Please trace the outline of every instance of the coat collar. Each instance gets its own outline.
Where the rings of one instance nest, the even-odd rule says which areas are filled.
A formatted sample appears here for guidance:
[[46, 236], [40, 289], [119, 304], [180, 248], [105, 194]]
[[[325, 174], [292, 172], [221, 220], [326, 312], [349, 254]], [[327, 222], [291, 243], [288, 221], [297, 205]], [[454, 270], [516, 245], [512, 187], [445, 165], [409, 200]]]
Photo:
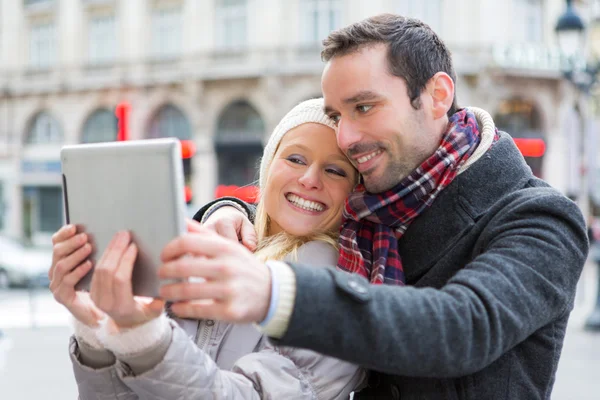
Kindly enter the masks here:
[[[415, 219], [399, 242], [400, 253], [402, 257], [407, 284], [414, 285], [475, 223], [479, 217], [492, 207], [501, 197], [519, 187], [523, 187], [534, 176], [508, 133], [500, 132], [498, 141], [466, 171], [456, 177], [452, 183], [446, 188], [428, 209]], [[450, 277], [438, 277], [445, 281]]]

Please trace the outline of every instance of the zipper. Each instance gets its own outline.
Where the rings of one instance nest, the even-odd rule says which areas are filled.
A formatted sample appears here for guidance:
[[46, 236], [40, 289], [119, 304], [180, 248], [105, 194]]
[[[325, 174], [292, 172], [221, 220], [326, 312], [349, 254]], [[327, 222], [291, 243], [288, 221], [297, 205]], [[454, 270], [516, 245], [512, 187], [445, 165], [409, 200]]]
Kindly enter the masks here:
[[[195, 341], [200, 349], [204, 351], [206, 344], [207, 344], [215, 325], [215, 320], [205, 320], [200, 322], [196, 335]], [[201, 330], [201, 335], [200, 333]]]

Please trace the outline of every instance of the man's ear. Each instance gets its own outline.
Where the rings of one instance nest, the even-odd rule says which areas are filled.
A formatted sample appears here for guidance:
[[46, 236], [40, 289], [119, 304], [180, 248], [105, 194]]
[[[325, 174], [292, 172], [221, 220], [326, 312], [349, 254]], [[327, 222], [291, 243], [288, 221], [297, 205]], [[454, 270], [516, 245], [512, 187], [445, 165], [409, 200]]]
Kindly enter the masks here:
[[446, 72], [438, 72], [432, 77], [427, 85], [427, 89], [432, 99], [432, 114], [436, 120], [445, 116], [446, 116], [452, 105], [454, 98], [454, 83], [451, 77]]

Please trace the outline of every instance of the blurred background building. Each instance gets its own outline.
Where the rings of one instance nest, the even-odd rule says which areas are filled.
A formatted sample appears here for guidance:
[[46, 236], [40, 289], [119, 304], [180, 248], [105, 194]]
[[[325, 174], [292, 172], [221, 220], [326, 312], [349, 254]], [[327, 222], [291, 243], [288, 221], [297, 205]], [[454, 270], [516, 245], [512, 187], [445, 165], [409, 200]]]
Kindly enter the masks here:
[[[573, 198], [579, 197], [585, 179], [588, 190], [600, 199], [594, 159], [598, 159], [597, 125], [589, 123], [600, 107], [582, 97], [562, 75], [563, 53], [558, 49], [554, 27], [565, 8], [565, 0], [83, 0], [0, 0], [0, 233], [44, 244], [63, 221], [59, 151], [62, 145], [117, 140], [116, 106], [123, 101], [130, 105], [130, 139], [170, 136], [193, 140], [197, 148], [186, 178], [193, 192], [190, 211], [213, 198], [217, 185], [247, 185], [255, 181], [257, 161], [262, 152], [262, 140], [274, 127], [280, 118], [297, 102], [320, 95], [320, 41], [332, 30], [383, 11], [417, 17], [429, 23], [451, 48], [458, 76], [457, 92], [460, 105], [475, 105], [486, 109], [494, 116], [497, 125], [517, 138], [541, 139], [544, 146], [533, 148], [528, 161], [534, 173]], [[600, 17], [600, 0], [574, 1], [579, 14], [590, 24]], [[589, 46], [600, 45], [599, 34], [589, 31]]]

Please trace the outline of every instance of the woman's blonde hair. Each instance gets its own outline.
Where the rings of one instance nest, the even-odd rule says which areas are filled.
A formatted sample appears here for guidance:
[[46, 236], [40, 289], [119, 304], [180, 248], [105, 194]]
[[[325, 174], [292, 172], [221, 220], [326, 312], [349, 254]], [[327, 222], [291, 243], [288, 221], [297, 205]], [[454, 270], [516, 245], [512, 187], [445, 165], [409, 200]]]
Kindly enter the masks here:
[[316, 232], [307, 236], [296, 236], [283, 232], [274, 235], [268, 236], [268, 232], [270, 223], [270, 219], [266, 212], [264, 204], [264, 200], [261, 196], [257, 207], [254, 225], [257, 233], [258, 245], [255, 254], [261, 261], [272, 260], [282, 260], [287, 257], [291, 261], [297, 261], [297, 250], [304, 244], [308, 242], [318, 240], [323, 241], [338, 249], [338, 245], [337, 240], [340, 233], [336, 231], [322, 232]]

